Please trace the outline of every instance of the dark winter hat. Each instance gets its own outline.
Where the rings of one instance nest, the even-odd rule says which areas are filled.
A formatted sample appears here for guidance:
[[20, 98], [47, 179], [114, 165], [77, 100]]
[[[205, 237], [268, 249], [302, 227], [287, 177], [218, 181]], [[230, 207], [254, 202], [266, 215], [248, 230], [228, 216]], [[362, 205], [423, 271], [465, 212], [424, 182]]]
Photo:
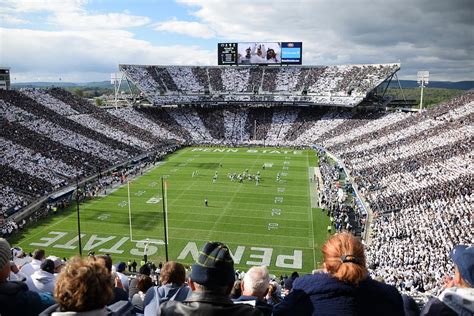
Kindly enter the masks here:
[[287, 278], [284, 282], [284, 288], [287, 290], [291, 290], [293, 288], [293, 284], [294, 280], [293, 278]]
[[452, 250], [451, 254], [451, 258], [457, 267], [461, 275], [462, 279], [468, 283], [472, 287], [474, 287], [474, 246], [458, 245]]
[[125, 270], [127, 266], [125, 262], [120, 262], [119, 265], [118, 263], [116, 268], [118, 272], [122, 272], [125, 271]]
[[10, 245], [6, 239], [2, 238], [0, 238], [0, 270], [2, 270], [3, 269], [5, 265], [9, 264], [11, 257], [11, 249]]
[[235, 280], [234, 263], [228, 248], [225, 244], [218, 242], [208, 242], [203, 248], [196, 263], [192, 264], [192, 271], [190, 277], [193, 281], [204, 286], [208, 285], [225, 286], [232, 284]]
[[49, 259], [47, 259], [42, 262], [40, 267], [41, 269], [42, 270], [50, 273], [54, 273], [55, 265], [53, 261]]
[[147, 264], [144, 265], [139, 268], [139, 274], [148, 275], [148, 277], [151, 273], [151, 269], [149, 265]]

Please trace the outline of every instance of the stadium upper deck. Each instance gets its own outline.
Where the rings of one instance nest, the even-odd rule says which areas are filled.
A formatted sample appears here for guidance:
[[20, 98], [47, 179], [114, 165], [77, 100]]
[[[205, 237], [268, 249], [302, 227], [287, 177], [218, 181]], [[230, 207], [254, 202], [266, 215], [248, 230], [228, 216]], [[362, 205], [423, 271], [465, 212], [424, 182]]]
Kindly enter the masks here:
[[143, 94], [149, 101], [156, 105], [192, 104], [199, 103], [213, 104], [230, 103], [271, 103], [321, 105], [355, 107], [365, 99], [369, 93], [397, 72], [400, 68], [400, 63], [384, 64], [341, 65], [331, 66], [283, 66], [279, 67], [245, 66], [234, 67], [222, 66], [163, 66], [141, 65], [119, 65], [120, 69], [125, 75]]

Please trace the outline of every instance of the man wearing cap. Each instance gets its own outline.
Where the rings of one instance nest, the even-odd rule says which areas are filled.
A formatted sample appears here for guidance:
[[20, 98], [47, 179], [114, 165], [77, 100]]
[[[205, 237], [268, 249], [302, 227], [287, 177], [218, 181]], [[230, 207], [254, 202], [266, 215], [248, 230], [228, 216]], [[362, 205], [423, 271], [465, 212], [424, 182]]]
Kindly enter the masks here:
[[116, 273], [120, 280], [123, 286], [124, 291], [128, 294], [129, 292], [129, 283], [128, 276], [124, 274], [125, 271], [127, 267], [125, 263], [126, 262], [120, 262], [116, 267]]
[[29, 291], [27, 285], [23, 282], [7, 280], [10, 274], [10, 262], [11, 252], [9, 242], [0, 237], [0, 315], [4, 316], [15, 315], [20, 315], [24, 316], [33, 315], [37, 315], [49, 306], [55, 303], [51, 295], [45, 294], [39, 294], [35, 292]]
[[161, 315], [204, 315], [208, 316], [217, 315], [224, 315], [228, 316], [239, 315], [262, 315], [260, 311], [249, 305], [245, 304], [234, 304], [229, 295], [232, 289], [235, 279], [234, 263], [227, 246], [219, 242], [208, 242], [201, 251], [197, 262], [192, 265], [192, 271], [189, 280], [189, 284], [193, 292], [190, 297], [181, 302], [173, 301], [164, 302], [160, 307]]
[[446, 289], [436, 298], [430, 299], [423, 309], [421, 315], [431, 316], [432, 315], [441, 315], [445, 316], [456, 315], [474, 315], [474, 246], [458, 245], [453, 250], [451, 253], [451, 259], [453, 260], [455, 267], [455, 274], [453, 279], [448, 281], [445, 285]]

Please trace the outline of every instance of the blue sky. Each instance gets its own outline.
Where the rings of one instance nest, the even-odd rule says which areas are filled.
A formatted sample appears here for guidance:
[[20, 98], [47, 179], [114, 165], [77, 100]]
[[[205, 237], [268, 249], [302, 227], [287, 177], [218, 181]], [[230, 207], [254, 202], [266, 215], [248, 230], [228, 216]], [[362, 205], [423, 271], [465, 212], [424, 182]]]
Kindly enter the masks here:
[[474, 1], [468, 0], [386, 0], [382, 1], [364, 0], [282, 0], [239, 1], [217, 0], [140, 0], [132, 1], [116, 0], [0, 0], [0, 65], [11, 66], [13, 81], [69, 81], [80, 82], [108, 80], [119, 63], [152, 64], [211, 65], [217, 64], [216, 46], [219, 41], [304, 41], [303, 65], [332, 65], [336, 64], [401, 62], [400, 78], [415, 79], [417, 70], [430, 70], [431, 80], [474, 80]]

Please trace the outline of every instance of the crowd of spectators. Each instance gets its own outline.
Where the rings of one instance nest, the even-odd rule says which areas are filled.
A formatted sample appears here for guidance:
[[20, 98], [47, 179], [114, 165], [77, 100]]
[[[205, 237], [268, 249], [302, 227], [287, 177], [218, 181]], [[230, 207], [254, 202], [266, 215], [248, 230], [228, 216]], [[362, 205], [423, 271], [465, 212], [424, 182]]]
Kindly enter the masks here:
[[[234, 269], [234, 261], [227, 246], [219, 242], [206, 242], [194, 264], [188, 268], [178, 262], [169, 261], [157, 266], [147, 260], [145, 254], [137, 275], [131, 272], [137, 261], [114, 262], [112, 255], [91, 253], [86, 257], [62, 258], [48, 254], [41, 248], [27, 255], [19, 246], [12, 248], [6, 239], [0, 238], [0, 314], [5, 315], [173, 315], [248, 315], [263, 316], [324, 314], [329, 315], [468, 315], [473, 313], [474, 247], [456, 243], [448, 249], [449, 260], [455, 267], [454, 277], [445, 280], [444, 290], [439, 296], [431, 298], [421, 310], [410, 295], [403, 294], [395, 287], [379, 281], [368, 270], [364, 244], [350, 233], [342, 232], [331, 236], [322, 247], [323, 264], [312, 273], [300, 276], [297, 272], [281, 280], [284, 289], [274, 279], [266, 266], [254, 266], [244, 273]], [[439, 270], [446, 271], [446, 267], [440, 265]]]
[[353, 106], [362, 101], [370, 91], [399, 69], [399, 64], [381, 64], [379, 65], [343, 65], [327, 67], [215, 67], [122, 65], [121, 69], [127, 76], [149, 100], [158, 105], [167, 104], [184, 104], [196, 101], [236, 101], [240, 102], [253, 101], [267, 102], [272, 101], [288, 102], [293, 101], [305, 101], [320, 104], [335, 104]]
[[[448, 266], [447, 250], [454, 244], [470, 242], [474, 239], [471, 231], [461, 228], [473, 222], [470, 213], [472, 209], [473, 158], [474, 132], [472, 125], [474, 106], [474, 92], [470, 91], [447, 103], [417, 114], [376, 112], [330, 111], [323, 109], [298, 109], [293, 107], [271, 108], [261, 106], [248, 108], [226, 107], [215, 109], [169, 108], [114, 109], [104, 110], [91, 108], [80, 101], [59, 90], [28, 90], [22, 91], [0, 91], [1, 129], [0, 148], [5, 154], [0, 157], [2, 211], [17, 210], [36, 197], [41, 197], [74, 181], [76, 177], [88, 175], [162, 146], [172, 139], [179, 142], [232, 144], [247, 143], [281, 145], [305, 145], [318, 144], [340, 158], [376, 215], [373, 225], [372, 245], [368, 251], [368, 261], [373, 273], [402, 288], [436, 292], [441, 288], [438, 265]], [[205, 89], [207, 81], [211, 91], [225, 90], [227, 71], [217, 68], [195, 68], [182, 71], [178, 70], [153, 69], [154, 77], [150, 80], [160, 79], [163, 88], [167, 91], [184, 87], [185, 83], [171, 84], [175, 73], [194, 77], [194, 83]], [[299, 74], [312, 79], [311, 90], [324, 83], [323, 78], [330, 79], [339, 70], [354, 77], [365, 76], [371, 71], [388, 72], [386, 68], [375, 67], [358, 69], [330, 67], [313, 74], [313, 69], [303, 71]], [[347, 230], [347, 206], [332, 206], [336, 225]], [[237, 70], [239, 79], [247, 78], [249, 82], [266, 77], [253, 69]], [[291, 81], [288, 73], [276, 75], [288, 78], [288, 85], [297, 88], [301, 83], [300, 79]], [[354, 85], [350, 79], [336, 84], [338, 89]], [[321, 166], [323, 176], [333, 173], [323, 162]], [[326, 202], [336, 195], [323, 191]], [[422, 247], [429, 247], [428, 255], [420, 255]], [[233, 89], [248, 90], [240, 82]], [[143, 69], [148, 74], [152, 70]]]

